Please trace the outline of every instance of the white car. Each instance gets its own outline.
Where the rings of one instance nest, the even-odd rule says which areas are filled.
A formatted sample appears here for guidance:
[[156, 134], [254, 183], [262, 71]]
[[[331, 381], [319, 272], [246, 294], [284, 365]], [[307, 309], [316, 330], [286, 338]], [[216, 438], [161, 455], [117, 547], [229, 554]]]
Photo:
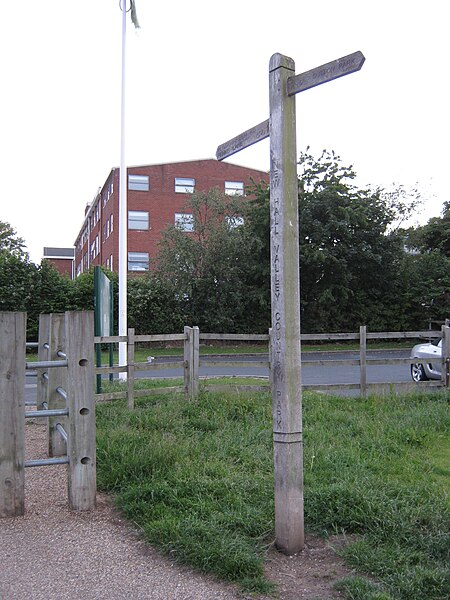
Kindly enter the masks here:
[[422, 359], [419, 361], [411, 364], [411, 373], [412, 379], [416, 382], [425, 381], [431, 379], [441, 379], [442, 353], [442, 339], [429, 343], [419, 344], [413, 347], [411, 354], [411, 358]]

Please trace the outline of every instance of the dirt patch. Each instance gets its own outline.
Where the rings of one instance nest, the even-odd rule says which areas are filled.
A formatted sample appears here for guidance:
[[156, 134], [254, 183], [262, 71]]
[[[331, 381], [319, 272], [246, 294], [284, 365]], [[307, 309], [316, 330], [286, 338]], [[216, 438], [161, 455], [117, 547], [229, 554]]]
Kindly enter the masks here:
[[276, 583], [278, 591], [277, 597], [281, 600], [319, 600], [341, 598], [341, 594], [333, 589], [334, 584], [340, 579], [352, 573], [351, 569], [345, 566], [343, 560], [336, 554], [336, 550], [348, 541], [344, 536], [336, 536], [326, 539], [314, 536], [306, 536], [304, 551], [292, 556], [287, 556], [274, 549], [269, 552], [266, 563], [265, 570], [267, 578]]

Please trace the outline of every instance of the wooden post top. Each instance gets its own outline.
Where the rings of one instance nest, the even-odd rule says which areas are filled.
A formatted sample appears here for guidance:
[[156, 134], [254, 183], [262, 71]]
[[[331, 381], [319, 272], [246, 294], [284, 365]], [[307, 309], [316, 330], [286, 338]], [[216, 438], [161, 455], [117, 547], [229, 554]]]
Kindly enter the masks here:
[[269, 66], [269, 73], [281, 67], [289, 69], [293, 71], [295, 70], [295, 63], [293, 59], [287, 56], [283, 55], [279, 53], [274, 53], [270, 59]]

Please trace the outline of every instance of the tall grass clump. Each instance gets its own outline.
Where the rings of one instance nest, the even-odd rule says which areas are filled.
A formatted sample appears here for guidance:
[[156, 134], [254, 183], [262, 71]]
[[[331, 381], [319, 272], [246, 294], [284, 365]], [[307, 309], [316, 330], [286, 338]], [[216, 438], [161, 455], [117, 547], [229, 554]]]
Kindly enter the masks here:
[[[245, 589], [262, 592], [272, 589], [263, 574], [264, 555], [274, 538], [272, 429], [271, 399], [268, 394], [225, 394], [201, 393], [198, 399], [190, 401], [181, 395], [152, 396], [138, 400], [135, 411], [128, 411], [123, 403], [97, 406], [98, 486], [113, 493], [118, 504], [128, 517], [138, 524], [147, 540], [179, 560], [226, 580], [240, 583]], [[304, 464], [305, 524], [308, 531], [323, 535], [346, 533], [352, 541], [343, 550], [344, 559], [361, 574], [356, 578], [348, 578], [339, 584], [344, 598], [384, 600], [443, 600], [447, 592], [446, 560], [448, 549], [448, 463], [442, 455], [449, 450], [447, 400], [443, 393], [355, 399], [304, 393]]]
[[224, 580], [237, 581], [249, 590], [268, 591], [271, 587], [263, 575], [264, 545], [273, 528], [273, 479], [271, 455], [271, 431], [268, 427], [271, 411], [267, 396], [228, 394], [217, 395], [204, 393], [195, 401], [189, 401], [181, 395], [138, 400], [136, 410], [130, 413], [122, 404], [98, 406], [98, 486], [114, 493], [118, 504], [130, 518], [140, 526], [147, 540], [180, 561], [190, 564], [203, 571], [213, 573]]

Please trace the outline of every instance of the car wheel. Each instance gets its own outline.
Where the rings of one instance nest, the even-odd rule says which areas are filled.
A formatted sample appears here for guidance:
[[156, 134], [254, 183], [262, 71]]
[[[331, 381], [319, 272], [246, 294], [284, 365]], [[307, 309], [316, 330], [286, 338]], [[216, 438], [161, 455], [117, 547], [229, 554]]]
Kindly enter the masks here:
[[425, 373], [423, 365], [420, 363], [413, 363], [415, 364], [411, 364], [411, 375], [412, 379], [416, 382], [424, 381], [428, 380], [428, 378]]

